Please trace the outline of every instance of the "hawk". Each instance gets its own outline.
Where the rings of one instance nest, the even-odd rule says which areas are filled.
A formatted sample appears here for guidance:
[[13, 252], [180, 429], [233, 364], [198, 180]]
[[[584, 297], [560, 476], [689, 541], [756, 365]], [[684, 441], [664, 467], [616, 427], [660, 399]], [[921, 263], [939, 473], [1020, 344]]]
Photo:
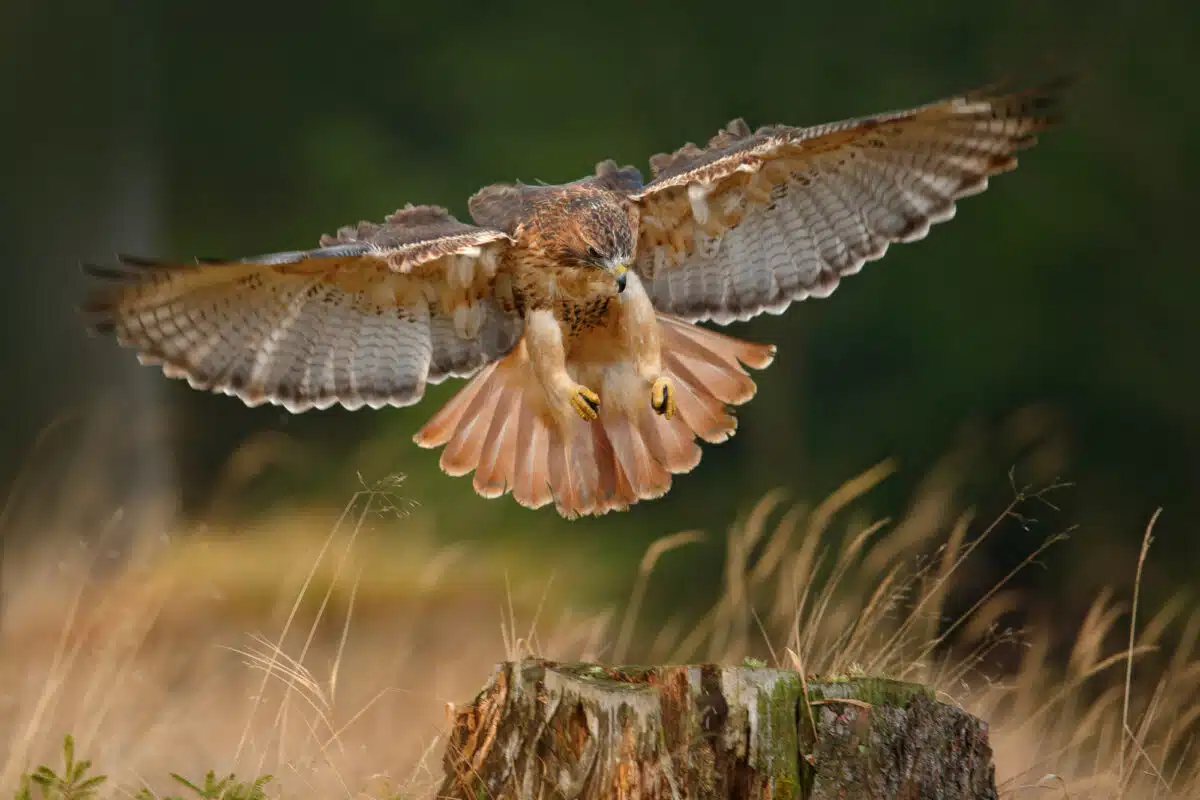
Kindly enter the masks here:
[[636, 168], [603, 160], [592, 175], [563, 185], [495, 184], [478, 191], [468, 202], [472, 225], [436, 206], [408, 206], [377, 223], [361, 222], [320, 238], [319, 248], [239, 259], [168, 263], [123, 256], [112, 266], [84, 265], [99, 280], [84, 306], [92, 327], [137, 350], [139, 358], [198, 389], [234, 395], [250, 406], [271, 402], [295, 413], [314, 408], [407, 406], [421, 401], [427, 386], [452, 378], [471, 378], [414, 436], [422, 448], [442, 448], [440, 468], [454, 477], [474, 472], [473, 489], [486, 498], [511, 493], [519, 504], [535, 509], [551, 502], [565, 518], [606, 513], [668, 492], [673, 475], [693, 470], [702, 456], [698, 440], [717, 444], [735, 433], [734, 407], [750, 401], [757, 389], [746, 368], [761, 370], [773, 361], [775, 347], [734, 339], [697, 323], [725, 324], [787, 309], [794, 301], [831, 295], [843, 278], [884, 255], [890, 243], [915, 241], [955, 213], [957, 199], [984, 191], [990, 176], [1014, 169], [1017, 153], [1053, 122], [1061, 81], [1030, 88], [995, 86], [900, 111], [808, 127], [767, 126], [754, 131], [737, 118], [701, 147], [692, 144], [651, 158], [648, 183]]

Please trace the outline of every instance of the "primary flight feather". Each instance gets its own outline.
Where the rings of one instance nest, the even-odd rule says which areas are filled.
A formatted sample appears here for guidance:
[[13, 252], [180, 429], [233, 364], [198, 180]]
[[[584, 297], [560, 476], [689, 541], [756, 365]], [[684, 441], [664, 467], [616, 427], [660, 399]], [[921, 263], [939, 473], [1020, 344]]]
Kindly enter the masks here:
[[101, 281], [84, 306], [92, 325], [195, 388], [234, 395], [249, 405], [273, 403], [297, 413], [311, 408], [414, 405], [428, 385], [454, 376], [471, 379], [414, 437], [422, 447], [442, 447], [441, 468], [452, 476], [474, 472], [474, 489], [487, 498], [509, 493], [532, 509], [552, 502], [567, 517], [620, 510], [668, 491], [672, 475], [692, 470], [702, 455], [697, 440], [721, 442], [734, 434], [733, 408], [752, 399], [756, 386], [745, 370], [769, 366], [775, 348], [734, 339], [695, 324], [707, 320], [723, 325], [763, 313], [782, 313], [793, 301], [830, 295], [842, 277], [883, 256], [890, 244], [923, 238], [932, 224], [952, 218], [957, 199], [985, 190], [989, 177], [1016, 167], [1016, 154], [1052, 123], [1060, 83], [1019, 90], [989, 88], [907, 110], [805, 128], [772, 126], [753, 131], [735, 119], [702, 148], [690, 143], [674, 153], [653, 156], [649, 184], [636, 169], [601, 161], [593, 175], [562, 186], [492, 185], [469, 199], [472, 226], [433, 206], [408, 206], [377, 223], [363, 222], [322, 237], [319, 248], [236, 260], [172, 264], [121, 256], [115, 266], [86, 266]]

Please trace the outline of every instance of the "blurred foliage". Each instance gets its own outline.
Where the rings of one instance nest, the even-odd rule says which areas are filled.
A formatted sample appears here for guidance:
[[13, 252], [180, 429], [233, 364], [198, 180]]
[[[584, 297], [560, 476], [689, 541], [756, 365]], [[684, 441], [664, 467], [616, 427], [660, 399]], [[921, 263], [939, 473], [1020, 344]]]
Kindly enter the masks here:
[[[802, 500], [823, 497], [848, 476], [885, 457], [898, 457], [904, 470], [882, 502], [897, 505], [940, 454], [964, 447], [963, 489], [984, 505], [1004, 505], [1010, 465], [1038, 480], [1060, 474], [1079, 484], [1066, 514], [1081, 524], [1097, 566], [1066, 579], [1088, 589], [1136, 552], [1135, 534], [1158, 504], [1166, 506], [1159, 537], [1186, 576], [1200, 559], [1192, 532], [1200, 520], [1200, 377], [1193, 349], [1200, 344], [1191, 201], [1198, 170], [1200, 109], [1190, 96], [1200, 6], [1167, 2], [797, 3], [733, 9], [727, 3], [445, 4], [368, 0], [342, 2], [10, 2], [0, 9], [0, 83], [11, 123], [0, 128], [0, 216], [11, 228], [0, 241], [0, 268], [7, 279], [0, 356], [19, 391], [5, 394], [11, 426], [0, 445], [14, 455], [53, 413], [104, 384], [111, 343], [84, 343], [70, 309], [81, 287], [73, 263], [145, 244], [121, 238], [140, 214], [163, 255], [235, 255], [301, 247], [349, 220], [374, 219], [409, 201], [442, 204], [464, 217], [469, 193], [489, 181], [574, 180], [606, 156], [645, 168], [650, 154], [705, 139], [729, 118], [802, 124], [916, 104], [1049, 60], [1081, 73], [1067, 124], [1022, 158], [1022, 164], [920, 244], [897, 247], [834, 295], [734, 329], [736, 334], [781, 345], [733, 442], [706, 450], [703, 463], [665, 498], [628, 514], [574, 524], [473, 495], [467, 480], [447, 478], [408, 438], [455, 388], [435, 387], [419, 407], [374, 413], [329, 412], [294, 418], [164, 383], [187, 508], [203, 514], [234, 448], [252, 434], [281, 430], [290, 437], [281, 462], [243, 494], [253, 508], [286, 496], [339, 506], [360, 480], [403, 471], [410, 495], [433, 513], [446, 537], [600, 538], [630, 559], [663, 530], [720, 526], [776, 485]], [[722, 553], [698, 548], [687, 574], [713, 575]]]

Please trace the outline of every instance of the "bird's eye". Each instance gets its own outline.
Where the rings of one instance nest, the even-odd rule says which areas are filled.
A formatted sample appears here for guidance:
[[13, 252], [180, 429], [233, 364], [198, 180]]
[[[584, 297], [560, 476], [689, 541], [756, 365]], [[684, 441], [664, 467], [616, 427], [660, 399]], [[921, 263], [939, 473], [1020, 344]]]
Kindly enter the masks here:
[[602, 261], [602, 257], [600, 253], [597, 248], [593, 246], [589, 246], [586, 251], [589, 260], [596, 262]]

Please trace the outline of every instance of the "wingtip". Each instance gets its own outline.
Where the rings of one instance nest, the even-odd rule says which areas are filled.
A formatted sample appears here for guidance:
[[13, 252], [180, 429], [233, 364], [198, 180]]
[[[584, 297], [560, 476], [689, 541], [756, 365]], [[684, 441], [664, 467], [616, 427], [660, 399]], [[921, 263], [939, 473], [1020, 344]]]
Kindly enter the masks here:
[[80, 262], [79, 267], [81, 272], [88, 277], [105, 281], [126, 282], [137, 276], [126, 269], [112, 265], [105, 265], [89, 262]]
[[975, 90], [963, 94], [965, 98], [998, 101], [1010, 107], [1016, 106], [1022, 115], [1037, 117], [1042, 123], [1042, 128], [1056, 126], [1064, 121], [1066, 104], [1070, 95], [1082, 81], [1084, 75], [1079, 69], [1056, 66], [1048, 68], [1033, 68], [1000, 78]]
[[148, 257], [133, 254], [117, 252], [114, 257], [118, 263], [128, 266], [147, 268], [154, 268], [162, 265], [162, 261]]

